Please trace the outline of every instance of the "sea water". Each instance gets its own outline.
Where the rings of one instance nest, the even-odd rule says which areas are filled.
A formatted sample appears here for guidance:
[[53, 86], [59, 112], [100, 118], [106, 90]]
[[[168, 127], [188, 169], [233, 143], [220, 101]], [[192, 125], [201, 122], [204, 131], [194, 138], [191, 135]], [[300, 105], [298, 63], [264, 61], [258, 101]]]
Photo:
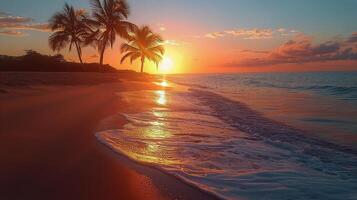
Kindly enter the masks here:
[[357, 199], [357, 150], [356, 145], [357, 125], [357, 73], [338, 73], [291, 73], [257, 74], [203, 75], [183, 75], [166, 77], [161, 84], [163, 88], [153, 91], [143, 91], [120, 93], [122, 97], [128, 100], [139, 100], [150, 106], [142, 112], [121, 114], [130, 122], [121, 129], [108, 130], [97, 133], [97, 139], [115, 151], [142, 163], [149, 164], [223, 198], [230, 199]]

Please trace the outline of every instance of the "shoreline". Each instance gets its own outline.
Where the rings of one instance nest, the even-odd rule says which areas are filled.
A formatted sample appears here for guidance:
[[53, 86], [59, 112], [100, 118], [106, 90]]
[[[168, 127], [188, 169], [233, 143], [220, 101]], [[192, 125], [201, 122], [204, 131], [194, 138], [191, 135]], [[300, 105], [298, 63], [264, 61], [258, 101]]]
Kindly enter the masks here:
[[[211, 199], [223, 200], [224, 198], [210, 191], [204, 189], [188, 181], [183, 178], [170, 173], [159, 167], [154, 165], [138, 161], [130, 158], [123, 153], [112, 148], [111, 148], [99, 139], [98, 140], [99, 144], [103, 146], [106, 150], [107, 151], [119, 160], [129, 166], [147, 175], [149, 174], [154, 182], [159, 181], [160, 180], [156, 180], [154, 179], [158, 179], [151, 175], [157, 174], [161, 174], [158, 176], [167, 176], [174, 179], [180, 183], [188, 186], [193, 188], [194, 189], [206, 194], [211, 197], [208, 198]], [[182, 198], [185, 199], [187, 198]]]
[[[223, 200], [224, 198], [215, 193], [208, 190], [206, 190], [191, 182], [190, 181], [183, 178], [174, 174], [170, 173], [159, 167], [152, 164], [147, 163], [138, 161], [131, 158], [126, 155], [122, 152], [113, 148], [109, 147], [106, 143], [96, 136], [97, 139], [100, 144], [118, 159], [128, 165], [135, 169], [144, 173], [145, 174], [162, 174], [163, 176], [167, 176], [171, 177], [175, 179], [181, 183], [200, 191], [200, 192], [205, 193], [210, 196], [212, 196], [211, 199], [214, 199]], [[154, 176], [150, 178], [152, 178], [155, 183], [155, 178]], [[149, 169], [150, 173], [147, 173]]]
[[[138, 164], [135, 169], [122, 159], [118, 159], [118, 155], [111, 152], [97, 140], [93, 133], [96, 132], [98, 124], [104, 119], [126, 109], [131, 109], [136, 106], [139, 110], [141, 105], [133, 105], [115, 95], [116, 92], [146, 90], [158, 87], [144, 82], [122, 82], [84, 85], [72, 84], [65, 86], [56, 84], [44, 86], [40, 84], [33, 87], [11, 86], [0, 84], [0, 89], [6, 88], [7, 93], [0, 93], [0, 101], [2, 105], [0, 118], [2, 122], [1, 126], [0, 155], [0, 197], [4, 199], [22, 199], [26, 198], [39, 199], [217, 199], [217, 198], [179, 180], [156, 169], [147, 168]], [[21, 84], [21, 76], [28, 78], [26, 73], [22, 73], [18, 78]], [[61, 75], [57, 74], [52, 76], [71, 76], [70, 72]], [[40, 81], [47, 81], [48, 76], [40, 77]], [[126, 121], [118, 120], [119, 125]]]

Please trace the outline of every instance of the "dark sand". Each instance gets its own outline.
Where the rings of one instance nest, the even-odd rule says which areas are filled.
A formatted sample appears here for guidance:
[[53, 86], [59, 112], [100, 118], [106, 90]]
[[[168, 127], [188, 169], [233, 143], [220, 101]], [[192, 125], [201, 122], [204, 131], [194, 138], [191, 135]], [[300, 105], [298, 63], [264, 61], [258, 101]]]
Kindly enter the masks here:
[[[116, 83], [117, 75], [99, 74], [81, 74], [61, 73], [57, 74], [43, 73], [0, 73], [0, 90], [0, 200], [31, 199], [104, 199], [145, 199], [214, 199], [216, 198], [203, 192], [155, 169], [137, 164], [124, 157], [113, 153], [97, 141], [94, 135], [101, 120], [121, 111], [132, 112], [145, 105], [135, 105], [116, 96], [115, 92], [131, 90], [149, 89], [153, 87], [151, 84], [125, 81]], [[116, 118], [115, 122], [120, 126], [126, 123], [124, 119]], [[66, 86], [59, 84], [66, 79]]]

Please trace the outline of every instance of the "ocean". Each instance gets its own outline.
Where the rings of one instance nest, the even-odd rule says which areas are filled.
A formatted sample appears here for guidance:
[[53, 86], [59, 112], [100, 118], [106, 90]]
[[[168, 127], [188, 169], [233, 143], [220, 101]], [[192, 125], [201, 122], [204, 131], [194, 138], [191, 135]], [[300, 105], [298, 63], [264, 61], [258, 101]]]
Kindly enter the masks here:
[[111, 129], [95, 134], [100, 141], [115, 151], [141, 163], [152, 166], [225, 199], [357, 199], [357, 72], [315, 72], [313, 73], [268, 73], [244, 74], [175, 75], [167, 76], [157, 83], [163, 88], [155, 91], [141, 91], [121, 93], [117, 94], [130, 101], [138, 101], [150, 106], [141, 112], [120, 114], [130, 122], [121, 129]]

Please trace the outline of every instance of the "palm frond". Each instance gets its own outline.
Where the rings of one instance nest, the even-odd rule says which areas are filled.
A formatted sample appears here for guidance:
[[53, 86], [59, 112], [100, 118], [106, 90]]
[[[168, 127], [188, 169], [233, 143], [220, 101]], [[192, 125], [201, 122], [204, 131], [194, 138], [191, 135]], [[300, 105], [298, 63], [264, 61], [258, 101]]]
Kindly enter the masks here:
[[120, 64], [121, 63], [122, 64], [125, 60], [134, 54], [134, 52], [130, 52], [126, 54], [121, 58]]
[[119, 23], [114, 27], [115, 29], [116, 34], [117, 34], [122, 38], [126, 39], [130, 39], [130, 32], [131, 32], [135, 29], [136, 25], [130, 22], [126, 21], [121, 21], [121, 23]]
[[140, 57], [141, 57], [141, 54], [139, 52], [135, 52], [131, 55], [130, 60], [130, 62], [133, 63], [133, 61], [134, 61]]
[[[106, 14], [104, 10], [100, 0], [90, 0], [90, 2], [93, 13], [94, 14], [104, 17], [106, 16]], [[94, 15], [93, 17], [95, 17]]]
[[163, 45], [160, 45], [156, 46], [148, 48], [148, 52], [149, 51], [157, 52], [163, 55], [165, 53], [165, 49]]
[[140, 51], [139, 49], [129, 44], [125, 43], [123, 43], [120, 48], [121, 53], [128, 52], [136, 52]]
[[69, 36], [66, 33], [59, 31], [54, 33], [49, 37], [49, 44], [50, 48], [54, 51], [59, 51], [65, 47], [69, 42], [70, 40]]

